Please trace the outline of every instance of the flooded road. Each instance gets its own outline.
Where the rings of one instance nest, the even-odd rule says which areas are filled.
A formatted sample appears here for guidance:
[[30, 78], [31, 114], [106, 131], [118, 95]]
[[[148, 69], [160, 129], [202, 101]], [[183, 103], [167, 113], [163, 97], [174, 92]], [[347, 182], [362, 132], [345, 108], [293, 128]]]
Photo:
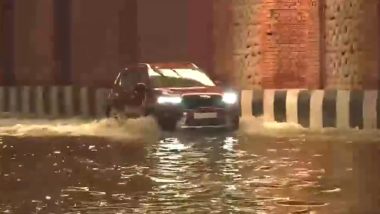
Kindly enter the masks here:
[[97, 136], [26, 136], [18, 137], [7, 135], [0, 138], [0, 213], [6, 213], [377, 213], [380, 209], [380, 137], [350, 137], [348, 133], [339, 135], [333, 134], [292, 133], [285, 135], [248, 135], [232, 133], [191, 131], [171, 134], [166, 133], [157, 140], [150, 142], [116, 140]]

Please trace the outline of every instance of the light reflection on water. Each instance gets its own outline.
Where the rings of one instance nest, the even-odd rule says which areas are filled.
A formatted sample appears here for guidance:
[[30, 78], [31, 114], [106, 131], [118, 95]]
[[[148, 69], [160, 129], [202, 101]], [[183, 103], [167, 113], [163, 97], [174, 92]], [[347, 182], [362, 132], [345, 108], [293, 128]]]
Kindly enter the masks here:
[[238, 139], [231, 134], [189, 132], [167, 137], [151, 145], [116, 143], [97, 138], [37, 138], [19, 139], [8, 137], [0, 139], [0, 212], [13, 213], [54, 212], [85, 213], [371, 213], [379, 208], [379, 189], [378, 180], [380, 176], [378, 145], [373, 143], [359, 142], [347, 143], [343, 141], [316, 137], [305, 134], [285, 137], [246, 137]]

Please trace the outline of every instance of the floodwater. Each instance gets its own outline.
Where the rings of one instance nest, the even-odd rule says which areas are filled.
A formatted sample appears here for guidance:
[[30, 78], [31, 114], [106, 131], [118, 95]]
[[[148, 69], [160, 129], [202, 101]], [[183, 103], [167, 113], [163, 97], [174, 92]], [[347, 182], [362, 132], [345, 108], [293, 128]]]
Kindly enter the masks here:
[[[36, 125], [32, 123], [14, 126], [0, 126], [0, 176], [0, 213], [295, 213], [380, 213], [380, 139], [377, 133], [361, 133], [349, 131], [334, 131], [322, 133], [288, 130], [267, 133], [261, 132], [250, 133], [242, 131], [237, 133], [226, 133], [215, 131], [193, 131], [157, 134], [155, 128], [149, 129], [146, 122], [138, 129], [133, 129], [132, 133], [141, 132], [136, 138], [131, 138], [131, 133], [122, 137], [116, 133], [109, 135], [107, 133], [115, 130], [115, 124], [92, 124], [90, 128], [81, 124], [69, 125]], [[137, 124], [133, 124], [120, 132], [128, 133]]]

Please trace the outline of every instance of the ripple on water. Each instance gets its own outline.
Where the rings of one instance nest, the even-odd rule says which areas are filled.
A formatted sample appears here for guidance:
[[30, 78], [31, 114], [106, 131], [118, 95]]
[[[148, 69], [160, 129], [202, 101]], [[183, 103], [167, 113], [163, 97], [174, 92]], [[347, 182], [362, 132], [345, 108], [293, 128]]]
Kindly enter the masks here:
[[[42, 148], [54, 157], [64, 158], [65, 162], [60, 163], [56, 168], [70, 172], [70, 178], [59, 184], [67, 182], [67, 186], [62, 187], [60, 198], [66, 210], [78, 213], [290, 213], [309, 213], [310, 209], [317, 210], [326, 206], [328, 202], [318, 202], [324, 200], [343, 195], [332, 193], [342, 191], [335, 186], [326, 187], [320, 178], [325, 178], [330, 175], [323, 170], [319, 157], [324, 157], [326, 153], [322, 150], [313, 151], [309, 157], [303, 150], [304, 145], [298, 149], [300, 139], [288, 140], [284, 138], [273, 146], [273, 142], [258, 141], [244, 145], [234, 139], [224, 139], [216, 137], [195, 141], [183, 142], [173, 138], [163, 140], [151, 145], [146, 145], [146, 155], [139, 156], [136, 160], [131, 161], [130, 157], [134, 155], [130, 150], [119, 150], [114, 144], [106, 149], [101, 149], [102, 145], [93, 142], [65, 145], [61, 148]], [[11, 171], [1, 173], [7, 179], [17, 178], [18, 172], [32, 169], [27, 161], [13, 163], [11, 157], [16, 157], [32, 158], [18, 153], [9, 155], [8, 162], [12, 162], [16, 175]], [[54, 203], [56, 196], [49, 191], [42, 195], [51, 195], [52, 199], [47, 202], [43, 197], [44, 203]], [[33, 152], [39, 157], [39, 150], [34, 151], [28, 150], [28, 153]], [[0, 211], [7, 209], [6, 204], [1, 206]], [[290, 148], [286, 152], [282, 148]], [[54, 183], [54, 178], [48, 181]], [[70, 157], [66, 157], [69, 151]]]
[[76, 187], [72, 186], [67, 188], [61, 191], [64, 193], [77, 192], [89, 192], [89, 187]]

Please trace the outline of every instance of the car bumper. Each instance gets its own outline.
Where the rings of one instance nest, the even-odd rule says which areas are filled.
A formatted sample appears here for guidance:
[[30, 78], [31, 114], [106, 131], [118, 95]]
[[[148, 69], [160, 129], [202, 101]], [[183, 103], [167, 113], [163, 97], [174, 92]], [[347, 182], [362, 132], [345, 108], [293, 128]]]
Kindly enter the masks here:
[[163, 121], [171, 121], [175, 120], [177, 124], [177, 128], [185, 129], [207, 128], [226, 128], [235, 126], [234, 121], [239, 117], [239, 113], [238, 108], [234, 107], [224, 108], [211, 108], [189, 109], [185, 109], [177, 107], [166, 107], [158, 106], [155, 111], [155, 116], [159, 118]]

